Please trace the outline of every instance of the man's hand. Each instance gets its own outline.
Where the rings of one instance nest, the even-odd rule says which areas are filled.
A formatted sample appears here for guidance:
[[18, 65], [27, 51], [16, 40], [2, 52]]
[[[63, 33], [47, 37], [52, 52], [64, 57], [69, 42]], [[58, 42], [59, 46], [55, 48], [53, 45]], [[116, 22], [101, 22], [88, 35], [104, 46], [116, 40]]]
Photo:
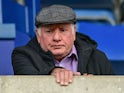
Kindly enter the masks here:
[[59, 84], [65, 86], [68, 85], [70, 82], [71, 84], [73, 80], [73, 76], [78, 76], [82, 75], [78, 72], [74, 73], [72, 71], [62, 68], [56, 68], [52, 71], [51, 75], [54, 75], [56, 79], [56, 82], [59, 83], [61, 83]]

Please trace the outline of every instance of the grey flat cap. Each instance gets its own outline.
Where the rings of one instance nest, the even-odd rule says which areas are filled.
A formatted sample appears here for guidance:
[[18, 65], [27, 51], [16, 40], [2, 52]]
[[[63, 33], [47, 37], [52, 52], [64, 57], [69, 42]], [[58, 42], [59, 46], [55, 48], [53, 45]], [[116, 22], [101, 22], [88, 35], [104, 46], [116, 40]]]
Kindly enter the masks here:
[[75, 23], [76, 21], [76, 15], [72, 8], [69, 7], [64, 5], [51, 5], [51, 6], [44, 8], [39, 12], [35, 19], [35, 23], [36, 27], [38, 27], [42, 25], [54, 24], [59, 23]]

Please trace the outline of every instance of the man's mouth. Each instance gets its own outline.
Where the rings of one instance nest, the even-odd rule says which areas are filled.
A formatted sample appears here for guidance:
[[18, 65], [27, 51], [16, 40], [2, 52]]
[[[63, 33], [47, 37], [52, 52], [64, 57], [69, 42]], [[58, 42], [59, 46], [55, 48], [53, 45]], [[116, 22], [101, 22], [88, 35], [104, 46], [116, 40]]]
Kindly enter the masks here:
[[51, 47], [55, 49], [59, 49], [63, 47], [63, 45], [52, 45]]

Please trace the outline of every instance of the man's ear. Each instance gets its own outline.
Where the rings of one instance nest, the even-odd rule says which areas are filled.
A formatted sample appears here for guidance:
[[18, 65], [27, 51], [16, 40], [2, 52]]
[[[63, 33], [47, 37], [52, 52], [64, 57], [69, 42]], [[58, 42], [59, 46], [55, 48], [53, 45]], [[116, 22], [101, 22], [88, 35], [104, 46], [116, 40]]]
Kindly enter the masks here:
[[74, 25], [74, 40], [76, 40], [76, 25]]
[[36, 36], [38, 41], [39, 44], [40, 42], [41, 31], [38, 31], [41, 29], [36, 29], [35, 32], [36, 32]]

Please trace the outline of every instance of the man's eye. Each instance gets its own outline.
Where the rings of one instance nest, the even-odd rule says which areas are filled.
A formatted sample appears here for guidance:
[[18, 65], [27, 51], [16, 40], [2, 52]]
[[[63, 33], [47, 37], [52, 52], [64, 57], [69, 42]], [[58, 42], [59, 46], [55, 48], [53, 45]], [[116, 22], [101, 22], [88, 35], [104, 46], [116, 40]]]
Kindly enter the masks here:
[[65, 29], [61, 29], [62, 32], [67, 31]]
[[45, 31], [49, 33], [53, 31], [50, 30]]

